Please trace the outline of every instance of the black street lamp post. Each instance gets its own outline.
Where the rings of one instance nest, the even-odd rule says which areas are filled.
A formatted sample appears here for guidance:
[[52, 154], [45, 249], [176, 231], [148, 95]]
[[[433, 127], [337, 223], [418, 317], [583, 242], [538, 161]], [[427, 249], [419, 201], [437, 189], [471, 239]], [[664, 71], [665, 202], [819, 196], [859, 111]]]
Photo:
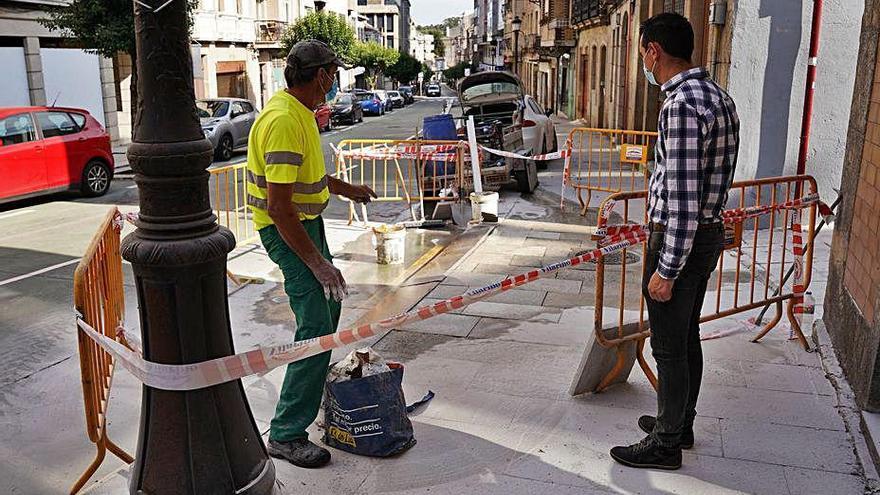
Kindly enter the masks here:
[[[202, 132], [195, 107], [187, 4], [186, 0], [143, 0], [134, 3], [139, 101], [128, 156], [140, 193], [140, 212], [136, 231], [124, 239], [121, 253], [132, 265], [136, 283], [145, 360], [167, 364], [195, 363], [232, 354], [233, 350], [226, 292], [226, 258], [236, 242], [230, 231], [218, 226], [211, 209], [207, 168], [212, 162], [212, 149]], [[274, 494], [276, 489], [274, 464], [269, 459], [249, 407], [240, 380], [207, 388], [183, 392], [161, 390], [143, 386], [140, 428], [136, 460], [131, 473], [130, 490], [131, 494]]]
[[522, 23], [522, 21], [517, 14], [511, 22], [512, 29], [514, 34], [514, 73], [519, 77], [519, 69], [518, 64], [519, 60], [518, 39]]

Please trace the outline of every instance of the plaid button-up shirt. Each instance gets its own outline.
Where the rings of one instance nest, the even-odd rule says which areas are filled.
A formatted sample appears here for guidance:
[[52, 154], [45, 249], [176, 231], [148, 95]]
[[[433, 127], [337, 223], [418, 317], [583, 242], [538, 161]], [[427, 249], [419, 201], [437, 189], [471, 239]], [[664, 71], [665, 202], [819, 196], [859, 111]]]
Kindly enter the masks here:
[[659, 134], [655, 150], [656, 166], [650, 178], [648, 216], [651, 222], [666, 226], [665, 239], [657, 270], [660, 276], [667, 279], [675, 279], [684, 266], [691, 249], [694, 236], [699, 224], [720, 222], [735, 169], [739, 145], [739, 121], [734, 102], [709, 76], [704, 68], [695, 68], [679, 73], [661, 87], [668, 96], [660, 111], [658, 128]]

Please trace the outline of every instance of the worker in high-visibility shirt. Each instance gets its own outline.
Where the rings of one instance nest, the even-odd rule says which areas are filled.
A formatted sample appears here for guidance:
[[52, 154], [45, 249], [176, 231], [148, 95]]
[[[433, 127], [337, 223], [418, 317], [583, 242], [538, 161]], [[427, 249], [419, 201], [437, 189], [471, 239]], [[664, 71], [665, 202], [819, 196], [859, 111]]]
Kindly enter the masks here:
[[[368, 187], [349, 184], [326, 174], [319, 133], [313, 112], [319, 105], [334, 97], [338, 87], [335, 73], [343, 64], [327, 44], [314, 40], [298, 42], [290, 51], [284, 73], [288, 88], [275, 94], [265, 106], [250, 132], [247, 165], [247, 200], [262, 242], [269, 256], [281, 268], [286, 293], [297, 324], [295, 341], [331, 334], [337, 330], [342, 300], [347, 293], [346, 284], [341, 273], [332, 263], [321, 215], [333, 193], [364, 204], [377, 195]], [[313, 468], [328, 464], [330, 452], [309, 441], [306, 429], [315, 419], [319, 410], [330, 359], [330, 351], [288, 365], [275, 415], [271, 423], [268, 448], [270, 455], [285, 459], [300, 467]]]

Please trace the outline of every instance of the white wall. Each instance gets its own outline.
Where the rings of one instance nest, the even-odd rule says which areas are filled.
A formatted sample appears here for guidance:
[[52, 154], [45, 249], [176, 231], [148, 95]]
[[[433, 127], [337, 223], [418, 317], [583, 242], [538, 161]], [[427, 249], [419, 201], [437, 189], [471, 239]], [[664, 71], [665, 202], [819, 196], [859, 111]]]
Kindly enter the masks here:
[[3, 78], [2, 91], [0, 91], [0, 107], [19, 106], [29, 106], [30, 102], [29, 89], [24, 54], [24, 49], [19, 47], [0, 47], [0, 65], [3, 69]]
[[102, 86], [100, 78], [100, 65], [98, 55], [87, 53], [81, 50], [75, 49], [41, 48], [40, 52], [42, 61], [43, 74], [47, 104], [51, 105], [54, 101], [57, 106], [65, 106], [86, 109], [100, 124], [105, 125]]
[[[736, 103], [741, 123], [741, 145], [737, 174], [739, 180], [790, 174], [796, 172], [813, 2], [809, 0], [739, 0], [734, 19], [729, 91]], [[864, 0], [826, 0], [824, 4], [817, 80], [809, 151], [807, 159], [807, 173], [817, 177], [822, 197], [830, 203], [837, 195], [831, 189], [839, 187], [844, 157], [846, 136], [852, 98], [861, 23], [864, 6]]]

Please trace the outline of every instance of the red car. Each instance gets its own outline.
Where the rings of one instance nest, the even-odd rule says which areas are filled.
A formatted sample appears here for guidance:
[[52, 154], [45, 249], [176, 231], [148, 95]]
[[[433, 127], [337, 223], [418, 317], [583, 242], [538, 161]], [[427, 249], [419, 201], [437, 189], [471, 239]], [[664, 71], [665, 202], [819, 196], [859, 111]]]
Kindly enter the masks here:
[[114, 170], [114, 162], [108, 133], [87, 111], [80, 109], [56, 107], [16, 107], [12, 108], [0, 108], [0, 203], [31, 196], [78, 188], [85, 196], [99, 196], [105, 194], [110, 186]]
[[328, 131], [332, 129], [332, 124], [331, 113], [332, 115], [331, 107], [325, 103], [322, 104], [314, 111], [315, 115], [316, 121], [319, 131]]

